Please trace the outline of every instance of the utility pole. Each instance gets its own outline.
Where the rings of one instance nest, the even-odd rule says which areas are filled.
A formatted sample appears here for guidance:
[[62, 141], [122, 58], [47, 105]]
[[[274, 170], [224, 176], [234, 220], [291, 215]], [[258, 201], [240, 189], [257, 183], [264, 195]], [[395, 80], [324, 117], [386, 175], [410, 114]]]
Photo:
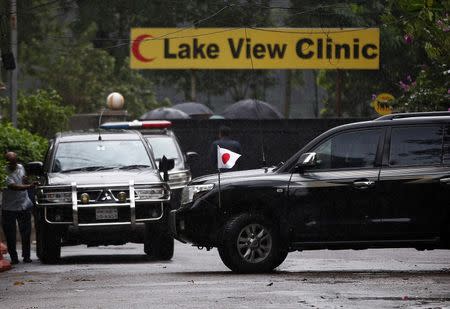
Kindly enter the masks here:
[[11, 50], [13, 55], [16, 60], [16, 68], [10, 71], [9, 74], [10, 81], [9, 82], [10, 91], [11, 113], [11, 120], [14, 127], [17, 127], [17, 88], [18, 70], [17, 63], [18, 55], [17, 24], [17, 5], [16, 0], [10, 0], [10, 7], [11, 11], [10, 16], [11, 38]]

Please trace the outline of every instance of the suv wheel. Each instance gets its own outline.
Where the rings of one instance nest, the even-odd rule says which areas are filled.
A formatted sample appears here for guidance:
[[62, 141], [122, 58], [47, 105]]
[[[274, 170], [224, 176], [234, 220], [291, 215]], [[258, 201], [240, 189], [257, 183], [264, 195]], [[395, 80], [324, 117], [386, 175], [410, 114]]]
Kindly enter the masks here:
[[146, 254], [159, 260], [168, 260], [172, 259], [174, 252], [174, 240], [168, 229], [163, 227], [152, 224], [146, 223], [145, 226], [144, 251]]
[[61, 250], [61, 237], [59, 232], [57, 228], [50, 225], [44, 222], [40, 221], [38, 230], [40, 231], [37, 235], [37, 242], [39, 258], [43, 264], [54, 264], [58, 262], [60, 258]]
[[267, 272], [272, 270], [284, 261], [284, 252], [279, 249], [278, 235], [272, 225], [264, 217], [247, 214], [242, 214], [228, 221], [224, 226], [221, 243], [218, 248], [219, 254], [224, 264], [234, 272], [245, 273], [250, 273]]

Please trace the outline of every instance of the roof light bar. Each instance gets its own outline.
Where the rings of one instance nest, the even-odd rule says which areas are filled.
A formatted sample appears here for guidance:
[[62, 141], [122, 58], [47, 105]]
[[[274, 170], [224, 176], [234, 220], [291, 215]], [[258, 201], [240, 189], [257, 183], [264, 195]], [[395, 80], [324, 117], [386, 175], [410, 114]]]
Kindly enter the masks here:
[[146, 121], [141, 121], [135, 120], [131, 122], [108, 122], [101, 125], [100, 124], [100, 128], [105, 129], [162, 129], [170, 127], [173, 124], [169, 121], [164, 120]]

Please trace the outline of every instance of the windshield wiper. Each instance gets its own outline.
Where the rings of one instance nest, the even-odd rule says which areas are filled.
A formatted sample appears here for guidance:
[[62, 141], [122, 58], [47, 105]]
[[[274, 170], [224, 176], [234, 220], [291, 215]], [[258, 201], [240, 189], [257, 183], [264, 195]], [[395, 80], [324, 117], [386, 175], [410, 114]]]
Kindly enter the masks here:
[[115, 167], [97, 166], [89, 166], [87, 167], [83, 167], [71, 169], [63, 170], [59, 172], [64, 173], [71, 172], [82, 171], [96, 171], [100, 170], [109, 169], [115, 168]]
[[129, 165], [120, 167], [119, 169], [123, 170], [134, 169], [147, 168], [152, 166], [146, 165], [134, 164], [136, 165]]

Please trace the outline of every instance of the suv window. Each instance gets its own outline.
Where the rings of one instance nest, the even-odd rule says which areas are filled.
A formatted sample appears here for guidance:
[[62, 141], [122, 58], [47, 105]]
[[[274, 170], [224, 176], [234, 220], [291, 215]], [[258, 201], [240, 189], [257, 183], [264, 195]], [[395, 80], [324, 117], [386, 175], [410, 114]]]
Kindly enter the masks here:
[[155, 158], [156, 160], [160, 160], [164, 155], [169, 159], [174, 159], [179, 160], [180, 156], [178, 149], [173, 139], [169, 137], [161, 136], [157, 136], [159, 137], [147, 137], [147, 140], [150, 144], [154, 153]]
[[449, 164], [450, 164], [450, 126], [449, 124], [446, 128], [444, 138], [444, 142], [443, 147], [444, 145], [443, 154], [443, 159], [444, 163]]
[[442, 156], [442, 126], [415, 126], [413, 127], [400, 127], [392, 128], [391, 135], [390, 158], [389, 162], [390, 166], [432, 165], [440, 164]]
[[370, 129], [366, 130], [361, 130], [350, 132], [342, 133], [332, 137], [317, 147], [315, 150], [318, 164], [316, 169], [331, 169], [350, 168], [373, 167], [375, 159], [379, 140], [382, 130], [380, 129]]

